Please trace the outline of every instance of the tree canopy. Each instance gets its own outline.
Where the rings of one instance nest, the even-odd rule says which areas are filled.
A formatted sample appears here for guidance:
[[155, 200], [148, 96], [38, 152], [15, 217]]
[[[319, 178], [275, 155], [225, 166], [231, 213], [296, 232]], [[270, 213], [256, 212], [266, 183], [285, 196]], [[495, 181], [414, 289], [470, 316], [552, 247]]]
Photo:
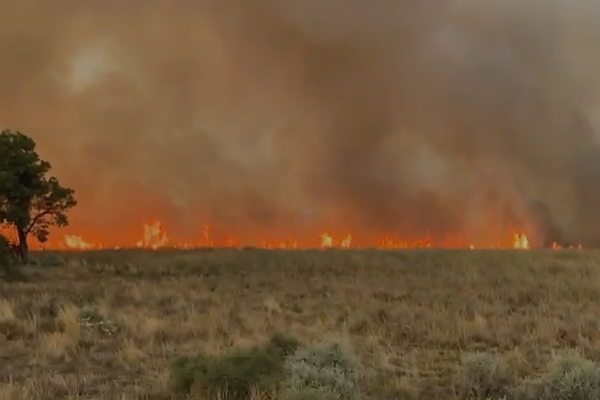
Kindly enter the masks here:
[[48, 175], [52, 167], [49, 162], [40, 158], [36, 150], [36, 144], [34, 140], [20, 132], [9, 130], [3, 130], [0, 134], [0, 224], [4, 227], [12, 228], [16, 231], [18, 242], [18, 252], [22, 261], [26, 261], [28, 250], [27, 238], [31, 235], [41, 243], [45, 243], [48, 238], [50, 226], [56, 226], [61, 227], [69, 225], [66, 212], [77, 204], [73, 190], [62, 186], [56, 177]]

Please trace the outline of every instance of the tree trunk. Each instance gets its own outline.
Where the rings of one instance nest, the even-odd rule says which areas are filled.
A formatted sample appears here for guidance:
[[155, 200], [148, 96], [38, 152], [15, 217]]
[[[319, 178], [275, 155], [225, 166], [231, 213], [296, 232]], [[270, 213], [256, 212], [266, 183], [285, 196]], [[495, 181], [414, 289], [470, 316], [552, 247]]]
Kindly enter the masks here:
[[19, 256], [20, 260], [23, 264], [27, 264], [29, 260], [28, 259], [28, 251], [27, 236], [24, 231], [23, 229], [19, 228], [16, 230], [18, 231], [19, 247]]

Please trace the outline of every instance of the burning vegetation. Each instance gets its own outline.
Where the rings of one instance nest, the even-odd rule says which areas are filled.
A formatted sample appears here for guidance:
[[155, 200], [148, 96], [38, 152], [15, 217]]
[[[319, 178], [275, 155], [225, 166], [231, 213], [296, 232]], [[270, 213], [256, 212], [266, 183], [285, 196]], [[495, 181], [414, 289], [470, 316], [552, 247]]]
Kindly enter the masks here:
[[[391, 249], [438, 248], [452, 249], [457, 248], [500, 248], [529, 249], [530, 245], [526, 234], [519, 232], [507, 233], [506, 241], [488, 244], [479, 247], [449, 238], [445, 241], [434, 243], [429, 236], [413, 240], [402, 239], [395, 235], [382, 236], [378, 240], [370, 242], [355, 241], [353, 235], [349, 233], [341, 236], [334, 236], [325, 232], [316, 236], [311, 240], [300, 240], [286, 237], [270, 239], [262, 239], [248, 243], [242, 242], [232, 235], [226, 235], [220, 239], [213, 238], [210, 233], [210, 227], [206, 226], [197, 241], [170, 242], [167, 233], [160, 221], [155, 221], [148, 224], [143, 224], [143, 238], [135, 243], [126, 244], [122, 246], [107, 246], [100, 242], [90, 242], [77, 235], [64, 235], [63, 243], [55, 243], [44, 247], [51, 249], [76, 250], [96, 250], [110, 248], [141, 248], [154, 250], [167, 247], [186, 249], [210, 247], [225, 248], [240, 248], [246, 246], [254, 246], [265, 249], [304, 249], [315, 248], [325, 249], [329, 248], [350, 249], [370, 248]], [[553, 248], [558, 249], [558, 244], [554, 243]]]

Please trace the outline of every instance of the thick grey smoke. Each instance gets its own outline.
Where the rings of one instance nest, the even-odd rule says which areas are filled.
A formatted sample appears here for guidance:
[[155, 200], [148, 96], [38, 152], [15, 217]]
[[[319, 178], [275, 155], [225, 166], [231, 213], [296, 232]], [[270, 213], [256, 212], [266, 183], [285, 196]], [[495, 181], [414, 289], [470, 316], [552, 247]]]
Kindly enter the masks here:
[[600, 125], [600, 82], [595, 75], [600, 65], [600, 5], [591, 0], [480, 0], [442, 1], [392, 0], [263, 0], [218, 2], [207, 0], [139, 2], [53, 0], [3, 1], [0, 17], [1, 94], [0, 123], [32, 135], [63, 181], [77, 190], [81, 204], [72, 216], [73, 228], [98, 239], [112, 230], [112, 240], [131, 240], [142, 220], [165, 218], [171, 232], [184, 236], [197, 235], [206, 222], [247, 238], [254, 232], [305, 232], [316, 227], [359, 231], [369, 236], [389, 231], [411, 236], [430, 230], [435, 238], [454, 234], [489, 242], [505, 235], [504, 226], [511, 223], [528, 229], [536, 241], [558, 240], [589, 245], [600, 242], [600, 187], [600, 149], [593, 128]]

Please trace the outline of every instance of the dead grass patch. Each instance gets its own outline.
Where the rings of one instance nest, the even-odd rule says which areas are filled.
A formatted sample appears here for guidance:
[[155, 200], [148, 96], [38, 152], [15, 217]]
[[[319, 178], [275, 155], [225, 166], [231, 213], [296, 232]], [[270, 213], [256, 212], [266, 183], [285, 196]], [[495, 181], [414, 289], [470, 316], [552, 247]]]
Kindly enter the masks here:
[[[213, 360], [235, 349], [249, 350], [281, 332], [308, 344], [331, 337], [345, 337], [365, 368], [358, 383], [363, 394], [372, 400], [403, 399], [459, 399], [477, 395], [507, 395], [507, 386], [516, 386], [515, 392], [540, 394], [538, 385], [549, 385], [548, 364], [557, 352], [575, 348], [585, 360], [565, 375], [556, 366], [553, 384], [569, 396], [569, 377], [577, 373], [582, 382], [591, 382], [597, 371], [593, 362], [600, 361], [600, 253], [596, 251], [368, 251], [265, 251], [249, 249], [202, 251], [119, 251], [37, 254], [38, 266], [23, 271], [29, 279], [22, 282], [0, 282], [0, 399], [24, 399], [38, 400], [73, 398], [169, 400], [173, 395], [173, 363], [180, 358], [203, 354]], [[468, 380], [463, 363], [466, 354], [497, 354], [504, 366], [471, 370]], [[263, 400], [272, 395], [253, 387], [248, 396]], [[46, 268], [44, 259], [56, 264], [61, 267]], [[482, 390], [473, 392], [474, 381]]]

